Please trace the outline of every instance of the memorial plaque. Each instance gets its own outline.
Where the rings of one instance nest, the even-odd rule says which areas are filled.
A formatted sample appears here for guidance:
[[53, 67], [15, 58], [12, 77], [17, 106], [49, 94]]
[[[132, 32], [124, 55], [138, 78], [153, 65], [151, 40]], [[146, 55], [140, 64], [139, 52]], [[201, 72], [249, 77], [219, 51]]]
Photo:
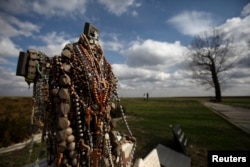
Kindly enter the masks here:
[[142, 163], [144, 163], [142, 158], [140, 158], [136, 159], [136, 160], [133, 167], [144, 167], [144, 164]]
[[175, 143], [179, 148], [182, 152], [186, 154], [187, 140], [188, 142], [188, 140], [184, 132], [181, 128], [180, 125], [176, 125], [173, 130], [174, 137], [174, 141]]
[[161, 165], [165, 167], [190, 167], [191, 165], [191, 158], [185, 155], [175, 151], [171, 149], [160, 144], [158, 144], [158, 146], [156, 148], [159, 160]]
[[158, 150], [154, 149], [143, 159], [143, 167], [161, 167], [157, 151]]

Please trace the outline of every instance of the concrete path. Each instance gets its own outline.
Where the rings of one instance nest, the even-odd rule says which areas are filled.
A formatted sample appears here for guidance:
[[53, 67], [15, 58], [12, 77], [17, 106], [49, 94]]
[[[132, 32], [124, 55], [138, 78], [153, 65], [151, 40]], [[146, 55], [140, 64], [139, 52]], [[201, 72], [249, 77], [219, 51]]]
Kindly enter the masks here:
[[241, 108], [235, 107], [230, 106], [218, 103], [206, 102], [205, 101], [204, 105], [212, 109], [216, 113], [227, 120], [231, 123], [238, 127], [247, 133], [250, 134], [250, 110], [248, 109]]
[[[16, 150], [24, 148], [25, 146], [31, 142], [31, 139], [30, 139], [26, 141], [21, 143], [16, 144], [6, 147], [0, 148], [0, 154], [13, 151]], [[38, 142], [37, 143], [41, 142], [41, 138], [42, 134], [38, 134], [34, 135], [34, 142]]]

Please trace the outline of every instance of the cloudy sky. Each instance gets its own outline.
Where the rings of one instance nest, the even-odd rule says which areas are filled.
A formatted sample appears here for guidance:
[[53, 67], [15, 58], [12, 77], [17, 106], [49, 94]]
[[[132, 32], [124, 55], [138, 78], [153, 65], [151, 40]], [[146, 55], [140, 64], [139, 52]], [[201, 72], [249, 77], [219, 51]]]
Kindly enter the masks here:
[[26, 51], [29, 47], [43, 52], [50, 56], [59, 55], [63, 47], [68, 43], [77, 41], [80, 34], [82, 33], [85, 22], [89, 22], [95, 25], [101, 32], [100, 39], [106, 58], [112, 65], [115, 74], [119, 80], [119, 88], [118, 92], [120, 97], [142, 97], [144, 93], [149, 92], [150, 96], [210, 96], [215, 94], [213, 89], [207, 91], [202, 87], [198, 86], [192, 79], [191, 72], [186, 64], [185, 52], [194, 36], [210, 30], [214, 28], [219, 28], [225, 31], [227, 35], [234, 39], [235, 46], [240, 47], [239, 59], [244, 60], [243, 64], [239, 65], [230, 72], [233, 77], [228, 80], [227, 89], [223, 90], [222, 95], [250, 95], [250, 53], [249, 49], [250, 29], [250, 4], [248, 0], [191, 0], [187, 1], [179, 0], [149, 0], [145, 1], [141, 0], [55, 0], [0, 0], [0, 96], [32, 96], [32, 89], [29, 89], [23, 77], [15, 77], [16, 67], [19, 51]]

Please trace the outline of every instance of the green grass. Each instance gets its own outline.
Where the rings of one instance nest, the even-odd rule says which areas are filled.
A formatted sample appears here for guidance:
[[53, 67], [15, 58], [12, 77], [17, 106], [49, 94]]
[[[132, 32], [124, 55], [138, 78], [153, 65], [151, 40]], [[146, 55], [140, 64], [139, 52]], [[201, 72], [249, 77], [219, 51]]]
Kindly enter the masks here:
[[[189, 145], [187, 149], [188, 154], [192, 159], [192, 167], [200, 167], [206, 166], [207, 156], [207, 150], [250, 150], [250, 135], [247, 134], [229, 123], [201, 104], [209, 98], [152, 98], [148, 101], [145, 101], [141, 98], [122, 98], [121, 103], [125, 108], [128, 122], [133, 133], [137, 140], [136, 158], [140, 157], [144, 158], [150, 151], [160, 143], [175, 150], [172, 131], [170, 127], [179, 123], [189, 139]], [[1, 126], [5, 124], [2, 120], [6, 120], [6, 113], [8, 113], [11, 120], [16, 121], [17, 124], [5, 125], [10, 130], [14, 130], [19, 126], [23, 129], [27, 128], [27, 131], [23, 130], [22, 132], [29, 134], [29, 126], [27, 122], [29, 123], [32, 102], [30, 98], [8, 99], [0, 98], [0, 104], [2, 108], [0, 111], [0, 122]], [[21, 150], [3, 154], [0, 155], [0, 166], [21, 166], [29, 162], [29, 149], [27, 147]], [[223, 99], [223, 102], [230, 104], [235, 103], [245, 107], [250, 98], [229, 98], [227, 99]], [[37, 157], [40, 157], [40, 151], [45, 151], [45, 146], [40, 144], [35, 144], [31, 162], [34, 162]], [[125, 133], [127, 133], [126, 129], [121, 120], [118, 124], [117, 129]], [[14, 134], [19, 135], [21, 132], [17, 132], [13, 133], [9, 132], [9, 134]], [[7, 100], [8, 103], [4, 103], [1, 99]], [[2, 142], [3, 138], [0, 139]]]
[[[135, 137], [137, 138], [137, 148], [136, 157], [143, 157], [159, 143], [174, 149], [173, 136], [171, 129], [169, 127], [170, 125], [174, 126], [179, 123], [189, 139], [188, 155], [192, 158], [192, 166], [206, 166], [207, 154], [207, 150], [243, 150], [250, 149], [250, 135], [248, 135], [215, 114], [203, 105], [200, 101], [204, 101], [204, 99], [199, 100], [190, 98], [152, 98], [147, 102], [142, 99], [122, 99], [122, 104], [126, 107], [127, 115], [133, 115], [132, 117], [128, 117], [128, 121]], [[122, 125], [119, 128], [124, 129]]]
[[22, 98], [4, 97], [0, 99], [0, 107], [1, 105], [0, 112], [0, 137], [1, 135], [0, 142], [0, 147], [5, 147], [11, 145], [11, 144], [20, 142], [26, 139], [30, 136], [30, 124], [30, 120], [32, 105], [32, 99], [27, 97]]
[[243, 97], [237, 98], [229, 97], [225, 97], [227, 98], [223, 98], [223, 103], [229, 105], [236, 107], [240, 107], [250, 109], [250, 97]]
[[31, 154], [30, 153], [30, 148], [29, 143], [25, 148], [11, 152], [0, 154], [0, 166], [7, 167], [19, 167], [32, 163], [34, 163], [37, 159], [41, 159], [40, 160], [46, 157], [46, 147], [44, 143], [43, 144], [39, 143], [34, 143], [33, 146]]

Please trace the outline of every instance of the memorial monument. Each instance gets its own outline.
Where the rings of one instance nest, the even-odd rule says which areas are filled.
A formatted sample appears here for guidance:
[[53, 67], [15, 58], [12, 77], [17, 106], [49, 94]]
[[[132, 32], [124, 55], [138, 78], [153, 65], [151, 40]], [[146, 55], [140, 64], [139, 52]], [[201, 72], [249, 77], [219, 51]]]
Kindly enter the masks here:
[[[129, 167], [133, 165], [133, 159], [136, 143], [131, 131], [125, 118], [124, 113], [117, 94], [117, 79], [112, 71], [112, 67], [105, 58], [103, 51], [99, 43], [99, 30], [89, 23], [85, 23], [84, 31], [77, 42], [65, 46], [60, 54], [50, 58], [44, 53], [31, 49], [26, 52], [20, 52], [19, 57], [16, 75], [23, 76], [28, 84], [33, 84], [33, 96], [34, 104], [32, 116], [33, 127], [37, 127], [42, 130], [42, 141], [46, 142], [47, 146], [47, 160], [48, 166], [66, 166], [89, 167], [114, 167], [118, 166]], [[115, 130], [115, 125], [110, 114], [111, 110], [117, 107], [121, 111], [124, 122], [128, 130], [129, 135], [124, 135]]]
[[[60, 55], [49, 57], [44, 53], [31, 49], [26, 52], [20, 52], [19, 57], [16, 74], [18, 76], [23, 76], [28, 84], [33, 84], [33, 97], [32, 126], [34, 134], [38, 128], [42, 133], [42, 141], [46, 142], [47, 150], [47, 163], [45, 165], [44, 160], [28, 165], [54, 166], [71, 167], [71, 166], [84, 167], [158, 167], [162, 166], [187, 167], [191, 166], [191, 159], [172, 150], [160, 144], [147, 155], [144, 159], [138, 158], [133, 165], [136, 144], [136, 140], [131, 131], [124, 114], [117, 92], [117, 79], [113, 73], [112, 68], [108, 61], [105, 59], [103, 51], [99, 43], [99, 30], [89, 23], [85, 23], [84, 31], [80, 36], [78, 41], [74, 43], [65, 45]], [[128, 135], [119, 133], [116, 129], [116, 124], [112, 118], [112, 110], [121, 112], [122, 119], [126, 126], [128, 131]]]

